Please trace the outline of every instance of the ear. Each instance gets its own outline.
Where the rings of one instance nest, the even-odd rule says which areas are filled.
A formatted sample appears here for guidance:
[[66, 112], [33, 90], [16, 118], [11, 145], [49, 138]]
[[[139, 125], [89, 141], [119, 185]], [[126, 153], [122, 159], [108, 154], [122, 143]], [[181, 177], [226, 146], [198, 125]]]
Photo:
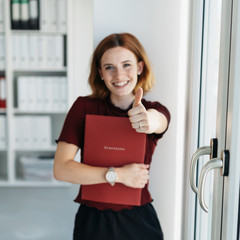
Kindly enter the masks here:
[[144, 67], [144, 62], [143, 61], [139, 61], [138, 64], [138, 74], [139, 76], [142, 72]]

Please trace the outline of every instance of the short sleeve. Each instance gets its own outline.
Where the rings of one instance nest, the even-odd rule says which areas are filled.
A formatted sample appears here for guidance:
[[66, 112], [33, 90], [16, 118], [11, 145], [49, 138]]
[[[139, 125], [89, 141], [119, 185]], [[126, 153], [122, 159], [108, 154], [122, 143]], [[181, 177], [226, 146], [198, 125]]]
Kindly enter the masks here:
[[73, 104], [66, 116], [60, 135], [56, 142], [62, 141], [73, 144], [79, 147], [80, 148], [82, 148], [84, 135], [84, 123], [85, 119], [84, 108], [81, 107], [81, 98], [78, 98]]

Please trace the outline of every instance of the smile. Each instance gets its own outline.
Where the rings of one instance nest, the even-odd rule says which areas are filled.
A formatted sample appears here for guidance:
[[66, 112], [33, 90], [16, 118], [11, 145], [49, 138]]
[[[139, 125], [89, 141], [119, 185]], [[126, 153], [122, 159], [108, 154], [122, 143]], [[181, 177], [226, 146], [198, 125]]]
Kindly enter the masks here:
[[129, 81], [122, 81], [124, 82], [113, 83], [114, 86], [118, 87], [122, 87], [128, 84]]

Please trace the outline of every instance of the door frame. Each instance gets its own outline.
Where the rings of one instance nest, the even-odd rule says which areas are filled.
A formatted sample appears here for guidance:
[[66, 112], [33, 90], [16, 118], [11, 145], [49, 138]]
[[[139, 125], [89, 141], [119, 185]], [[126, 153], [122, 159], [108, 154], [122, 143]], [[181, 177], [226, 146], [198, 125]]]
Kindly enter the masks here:
[[[222, 0], [221, 44], [220, 57], [220, 70], [219, 75], [221, 83], [219, 87], [220, 95], [227, 91], [223, 90], [228, 86], [228, 78], [230, 81], [229, 93], [231, 97], [228, 103], [226, 93], [224, 96], [225, 99], [222, 103], [222, 98], [218, 98], [218, 105], [226, 109], [229, 102], [228, 119], [218, 116], [217, 131], [223, 136], [225, 136], [225, 131], [226, 121], [231, 124], [228, 130], [227, 143], [225, 147], [225, 141], [220, 142], [218, 157], [222, 150], [228, 147], [230, 150], [231, 158], [240, 158], [240, 150], [230, 144], [238, 139], [240, 146], [240, 131], [237, 124], [240, 120], [240, 110], [235, 108], [240, 101], [240, 91], [235, 93], [237, 89], [240, 89], [240, 70], [234, 66], [240, 65], [240, 55], [239, 51], [240, 33], [240, 4], [239, 0], [233, 0], [233, 2], [228, 0]], [[194, 130], [198, 128], [199, 118], [199, 78], [200, 74], [199, 51], [201, 44], [200, 39], [202, 26], [199, 20], [201, 17], [201, 2], [192, 1], [192, 21], [191, 32], [192, 32], [190, 49], [189, 64], [190, 68], [189, 73], [189, 94], [188, 98], [189, 102], [187, 123], [189, 127], [187, 134], [187, 139], [185, 152], [186, 160], [186, 165], [184, 203], [183, 235], [182, 238], [190, 240], [194, 239], [194, 235], [195, 227], [193, 223], [195, 222], [195, 204], [197, 200], [189, 186], [189, 181], [188, 177], [191, 155], [198, 147], [198, 133]], [[213, 219], [218, 219], [219, 221], [213, 220], [212, 225], [212, 239], [220, 239], [221, 231], [219, 231], [222, 225], [222, 240], [234, 239], [233, 234], [237, 233], [237, 226], [239, 193], [240, 163], [235, 163], [230, 165], [230, 177], [224, 179], [224, 183], [225, 189], [223, 199], [224, 203], [223, 212], [219, 210], [222, 208], [222, 196], [223, 180], [219, 171], [215, 171], [214, 182], [219, 182], [220, 178], [220, 184], [215, 185], [214, 201], [218, 202], [214, 206], [213, 212], [215, 212]], [[230, 45], [232, 52], [230, 60]], [[231, 115], [234, 110], [236, 116]], [[223, 221], [220, 220], [223, 213]], [[232, 131], [233, 128], [239, 131]], [[223, 111], [218, 109], [219, 113]], [[231, 31], [233, 32], [231, 36]]]
[[198, 147], [198, 131], [195, 130], [199, 127], [200, 108], [199, 104], [200, 94], [200, 81], [202, 46], [202, 28], [203, 24], [202, 20], [203, 12], [203, 0], [198, 1], [190, 1], [190, 25], [189, 54], [188, 67], [189, 65], [188, 74], [188, 89], [187, 102], [188, 104], [187, 109], [186, 126], [187, 124], [186, 131], [185, 158], [186, 159], [185, 166], [184, 183], [185, 187], [184, 188], [185, 190], [183, 194], [183, 210], [182, 229], [183, 227], [182, 235], [182, 239], [190, 240], [194, 240], [195, 222], [195, 217], [196, 211], [195, 206], [197, 199], [196, 195], [192, 193], [189, 182], [189, 177], [190, 161], [192, 154]]
[[226, 178], [224, 178], [224, 183], [222, 221], [222, 240], [237, 239], [238, 225], [239, 218], [238, 213], [239, 202], [240, 160], [240, 123], [239, 125], [240, 119], [240, 67], [239, 69], [240, 63], [240, 0], [233, 0], [232, 14], [231, 49], [230, 61], [229, 76], [229, 85], [228, 106], [227, 125], [226, 148], [230, 150], [230, 161], [229, 176]]

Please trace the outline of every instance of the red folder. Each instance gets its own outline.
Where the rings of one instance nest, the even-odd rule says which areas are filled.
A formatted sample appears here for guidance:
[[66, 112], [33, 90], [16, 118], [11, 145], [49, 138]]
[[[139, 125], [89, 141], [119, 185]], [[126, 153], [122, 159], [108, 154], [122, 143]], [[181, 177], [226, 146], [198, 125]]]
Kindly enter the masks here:
[[[88, 165], [106, 167], [119, 167], [131, 163], [144, 163], [146, 139], [146, 134], [136, 132], [132, 127], [128, 118], [96, 115], [86, 115], [85, 132], [83, 162]], [[140, 205], [141, 197], [141, 189], [137, 189], [131, 188], [117, 182], [113, 187], [108, 182], [103, 184], [87, 185], [81, 185], [81, 198], [85, 200], [91, 200], [91, 201], [108, 203], [130, 205]]]

